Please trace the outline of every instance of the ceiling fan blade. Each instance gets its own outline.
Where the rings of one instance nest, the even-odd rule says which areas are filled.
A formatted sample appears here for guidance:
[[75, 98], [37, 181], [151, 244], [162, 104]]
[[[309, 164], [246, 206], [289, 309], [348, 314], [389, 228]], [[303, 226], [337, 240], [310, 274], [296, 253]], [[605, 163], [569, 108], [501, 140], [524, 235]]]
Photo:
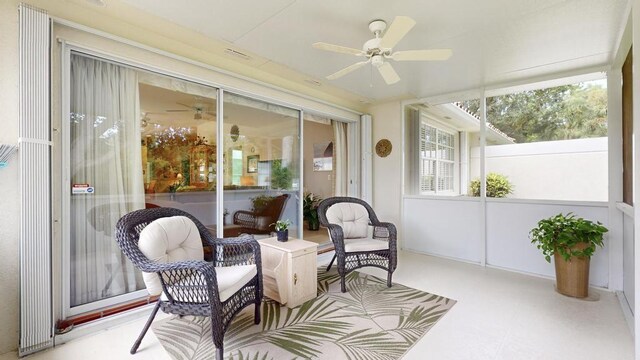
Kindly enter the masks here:
[[317, 49], [334, 52], [354, 55], [361, 56], [365, 55], [363, 51], [359, 49], [352, 48], [321, 42], [315, 42], [312, 46]]
[[386, 31], [380, 42], [379, 47], [383, 49], [388, 49], [392, 48], [414, 27], [416, 23], [413, 19], [407, 16], [396, 16], [394, 20], [390, 26]]
[[431, 49], [427, 50], [417, 50], [399, 51], [392, 54], [391, 58], [397, 61], [440, 61], [449, 59], [453, 53], [451, 49]]
[[195, 109], [194, 108], [194, 106], [188, 105], [183, 103], [177, 102], [175, 103], [182, 106], [183, 106], [191, 110]]
[[164, 111], [167, 112], [188, 112], [192, 110], [176, 109], [168, 109]]
[[400, 79], [400, 78], [390, 63], [386, 62], [384, 63], [378, 67], [378, 70], [386, 83], [389, 85], [396, 83], [401, 80]]
[[330, 75], [326, 77], [327, 79], [332, 80], [339, 78], [363, 66], [369, 62], [370, 61], [362, 61], [349, 66]]

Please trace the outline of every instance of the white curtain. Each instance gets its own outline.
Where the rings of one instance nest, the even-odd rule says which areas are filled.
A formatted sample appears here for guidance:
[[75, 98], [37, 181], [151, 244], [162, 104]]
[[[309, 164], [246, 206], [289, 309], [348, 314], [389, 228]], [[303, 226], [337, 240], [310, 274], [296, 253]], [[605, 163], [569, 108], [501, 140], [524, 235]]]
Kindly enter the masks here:
[[347, 166], [348, 162], [347, 145], [347, 124], [339, 121], [331, 120], [334, 133], [334, 161], [335, 165], [334, 178], [334, 196], [347, 196], [348, 190], [348, 170]]
[[71, 60], [71, 116], [70, 120], [71, 138], [70, 170], [72, 184], [88, 184], [95, 189], [94, 194], [71, 194], [71, 226], [70, 247], [71, 253], [70, 276], [70, 302], [72, 307], [137, 290], [143, 287], [140, 275], [121, 253], [115, 240], [115, 224], [121, 216], [131, 211], [145, 207], [142, 173], [140, 117], [137, 76], [134, 70], [106, 62], [73, 54]]

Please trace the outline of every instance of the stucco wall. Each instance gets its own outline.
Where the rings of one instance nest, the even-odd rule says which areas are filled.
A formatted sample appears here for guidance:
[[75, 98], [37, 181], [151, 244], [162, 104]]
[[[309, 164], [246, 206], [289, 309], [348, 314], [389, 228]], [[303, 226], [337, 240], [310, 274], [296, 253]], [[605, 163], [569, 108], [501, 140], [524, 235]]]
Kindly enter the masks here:
[[[19, 272], [18, 263], [19, 213], [20, 209], [19, 202], [18, 167], [17, 156], [14, 156], [7, 167], [0, 170], [0, 253], [2, 257], [0, 264], [0, 325], [0, 354], [15, 350], [18, 344], [18, 311], [19, 307], [18, 280]], [[0, 88], [2, 92], [0, 99], [0, 108], [2, 112], [0, 119], [1, 128], [0, 135], [0, 143], [16, 144], [18, 137], [18, 23], [17, 2], [2, 0], [0, 4], [0, 53], [3, 57], [0, 61]]]

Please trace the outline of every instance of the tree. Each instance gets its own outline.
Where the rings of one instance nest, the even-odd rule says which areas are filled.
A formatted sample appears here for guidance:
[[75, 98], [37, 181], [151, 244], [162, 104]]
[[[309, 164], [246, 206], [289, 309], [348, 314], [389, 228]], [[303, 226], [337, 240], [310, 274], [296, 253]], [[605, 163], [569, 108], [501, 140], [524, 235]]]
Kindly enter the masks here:
[[[591, 137], [606, 136], [607, 130], [607, 101], [606, 90], [598, 85], [566, 85], [557, 87], [522, 92], [487, 98], [487, 121], [519, 143]], [[479, 114], [479, 100], [470, 100], [462, 103], [471, 113]]]
[[606, 90], [601, 87], [592, 85], [584, 88], [579, 88], [566, 100], [564, 109], [560, 114], [562, 125], [557, 134], [557, 139], [572, 139], [607, 135], [607, 95]]

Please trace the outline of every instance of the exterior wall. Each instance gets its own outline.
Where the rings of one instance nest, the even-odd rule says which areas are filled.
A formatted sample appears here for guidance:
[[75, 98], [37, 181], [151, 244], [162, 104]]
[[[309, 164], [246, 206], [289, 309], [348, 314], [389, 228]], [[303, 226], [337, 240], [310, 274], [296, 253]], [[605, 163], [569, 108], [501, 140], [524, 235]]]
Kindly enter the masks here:
[[[0, 266], [0, 325], [0, 354], [17, 349], [19, 334], [19, 266], [18, 262], [19, 254], [19, 231], [20, 217], [19, 186], [18, 182], [19, 172], [17, 156], [14, 156], [7, 167], [0, 170], [0, 253], [3, 257]], [[0, 1], [0, 52], [3, 56], [0, 62], [0, 88], [2, 92], [0, 99], [0, 107], [2, 111], [2, 131], [0, 131], [0, 143], [16, 144], [18, 137], [18, 23], [17, 1]]]
[[[507, 176], [514, 186], [514, 191], [510, 198], [529, 199], [541, 199], [587, 201], [608, 201], [608, 169], [607, 138], [593, 138], [587, 139], [490, 146], [486, 148], [486, 165], [487, 173], [496, 172]], [[473, 147], [471, 151], [471, 180], [479, 178], [480, 161], [478, 147]]]
[[331, 125], [327, 125], [311, 121], [305, 121], [304, 124], [304, 175], [304, 187], [305, 191], [309, 191], [324, 198], [329, 197], [333, 195], [333, 171], [313, 171], [313, 145], [316, 143], [321, 143], [333, 141], [333, 129]]

